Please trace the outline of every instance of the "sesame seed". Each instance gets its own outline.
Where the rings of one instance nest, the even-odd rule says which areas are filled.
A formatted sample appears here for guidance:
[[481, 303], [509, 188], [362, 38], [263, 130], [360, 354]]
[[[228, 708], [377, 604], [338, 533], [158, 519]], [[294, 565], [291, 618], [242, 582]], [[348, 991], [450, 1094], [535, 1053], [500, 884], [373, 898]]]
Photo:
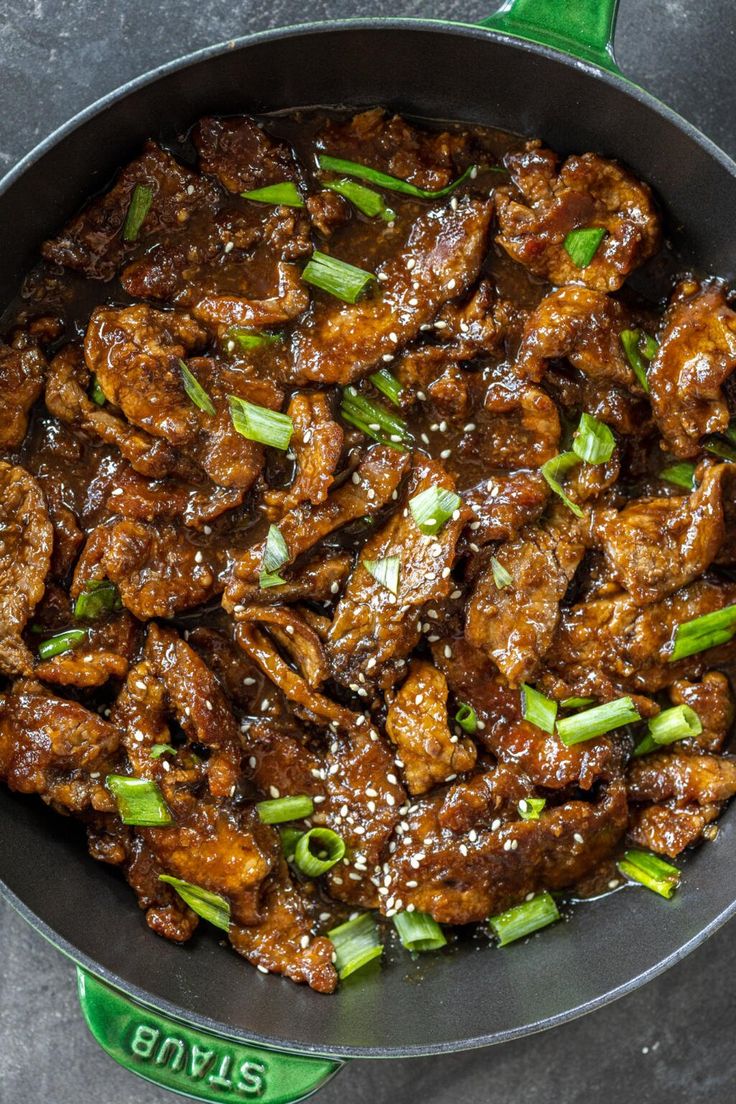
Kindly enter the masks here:
[[391, 794], [387, 794], [385, 799], [387, 804], [390, 806], [394, 806], [396, 802], [394, 796]]
[[124, 492], [123, 488], [118, 487], [114, 489], [111, 493], [111, 497], [116, 497], [122, 495]]
[[506, 851], [510, 851], [512, 843], [511, 839], [507, 839], [504, 843], [503, 846], [503, 850]]
[[188, 196], [194, 194], [195, 188], [194, 184], [190, 183], [187, 187], [186, 191], [187, 191]]
[[413, 258], [409, 258], [406, 263], [406, 267], [409, 271], [413, 270], [416, 264], [416, 260]]
[[394, 344], [398, 343], [399, 338], [395, 331], [391, 331], [389, 334], [389, 340], [393, 342]]
[[500, 817], [493, 820], [491, 827], [491, 831], [495, 831], [499, 829], [502, 823]]
[[453, 290], [456, 286], [457, 282], [455, 278], [452, 278], [447, 282], [446, 287], [449, 290]]
[[269, 788], [269, 792], [270, 796], [274, 799], [278, 799], [280, 796], [280, 791], [276, 786], [272, 785]]
[[394, 355], [389, 353], [390, 354], [383, 354], [382, 356], [382, 360], [386, 363], [391, 363], [394, 359]]
[[511, 842], [511, 850], [516, 851], [518, 848], [518, 840], [514, 838]]
[[608, 888], [612, 890], [618, 887], [621, 882], [617, 879], [613, 879], [608, 882]]
[[203, 555], [201, 550], [197, 550], [194, 557], [195, 563], [200, 564], [203, 562]]
[[468, 850], [467, 846], [463, 843], [462, 842], [459, 846], [459, 850], [460, 852], [463, 856], [467, 856], [468, 854]]
[[440, 452], [440, 459], [447, 459], [451, 456], [452, 450], [448, 448]]
[[584, 838], [580, 832], [576, 832], [573, 837], [575, 841], [579, 844], [584, 844]]
[[262, 973], [264, 974], [268, 974], [269, 972], [267, 968], [260, 964], [257, 965], [257, 970]]
[[224, 247], [224, 253], [228, 254], [232, 251], [234, 247], [234, 243], [232, 241], [228, 241]]
[[449, 659], [452, 658], [452, 650], [450, 646], [449, 645], [445, 645], [444, 650], [444, 656]]
[[203, 528], [203, 532], [204, 534], [209, 536], [212, 532], [212, 528], [208, 525], [204, 525]]

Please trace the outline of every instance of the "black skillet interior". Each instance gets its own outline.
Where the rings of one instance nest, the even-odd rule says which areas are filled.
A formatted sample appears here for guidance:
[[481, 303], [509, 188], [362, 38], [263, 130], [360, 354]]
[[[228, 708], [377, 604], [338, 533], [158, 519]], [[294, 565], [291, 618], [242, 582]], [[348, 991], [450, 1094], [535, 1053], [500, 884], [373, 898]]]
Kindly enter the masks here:
[[[321, 1053], [383, 1056], [460, 1049], [513, 1037], [583, 1012], [623, 992], [685, 953], [736, 908], [736, 818], [727, 812], [719, 836], [687, 861], [684, 885], [671, 903], [632, 887], [576, 909], [569, 920], [524, 943], [498, 951], [476, 936], [444, 954], [413, 962], [404, 954], [391, 955], [381, 968], [358, 975], [329, 998], [248, 968], [209, 935], [199, 936], [185, 949], [175, 947], [149, 933], [128, 889], [114, 873], [87, 858], [80, 829], [45, 810], [36, 800], [0, 791], [0, 876], [23, 913], [66, 952], [139, 999], [223, 1034]], [[683, 263], [732, 276], [733, 256], [725, 228], [736, 205], [736, 181], [729, 161], [694, 131], [637, 89], [549, 52], [493, 37], [477, 28], [395, 21], [312, 27], [270, 33], [198, 55], [195, 60], [115, 96], [13, 176], [0, 199], [0, 216], [6, 231], [0, 276], [0, 301], [11, 299], [40, 242], [132, 155], [147, 135], [169, 140], [204, 113], [272, 110], [322, 104], [385, 105], [421, 116], [472, 121], [542, 137], [560, 151], [592, 149], [620, 157], [651, 182], [665, 202]]]

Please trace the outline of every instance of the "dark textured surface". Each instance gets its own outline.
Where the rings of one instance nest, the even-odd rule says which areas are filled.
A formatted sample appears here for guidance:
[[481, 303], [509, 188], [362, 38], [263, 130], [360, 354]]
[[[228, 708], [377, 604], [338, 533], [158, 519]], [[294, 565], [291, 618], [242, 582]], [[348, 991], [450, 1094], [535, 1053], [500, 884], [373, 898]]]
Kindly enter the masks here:
[[[630, 1099], [655, 1104], [684, 1100], [725, 1104], [733, 1099], [736, 1082], [732, 1059], [735, 1000], [731, 995], [736, 955], [732, 924], [682, 964], [636, 994], [588, 1018], [525, 1041], [469, 1055], [388, 1063], [355, 1063], [319, 1095], [320, 1103], [415, 1100], [472, 1104], [489, 1101], [580, 1104], [596, 1091], [609, 1100]], [[233, 5], [220, 0], [95, 0], [20, 0], [0, 5], [0, 55], [3, 79], [0, 124], [0, 167], [7, 167], [72, 113], [141, 70], [208, 43], [256, 29], [330, 16], [401, 14], [473, 20], [491, 9], [476, 3], [423, 4], [405, 0], [399, 11], [387, 4], [307, 3], [273, 0], [266, 15], [256, 4]], [[0, 1101], [5, 1104], [51, 1100], [56, 1104], [98, 1104], [101, 1098], [120, 1104], [152, 1104], [174, 1099], [113, 1066], [86, 1034], [76, 1007], [72, 968], [4, 905], [0, 905], [3, 961], [0, 978]], [[736, 155], [731, 66], [736, 16], [728, 0], [622, 0], [617, 53], [622, 67]], [[554, 979], [539, 977], [540, 986], [554, 984]]]

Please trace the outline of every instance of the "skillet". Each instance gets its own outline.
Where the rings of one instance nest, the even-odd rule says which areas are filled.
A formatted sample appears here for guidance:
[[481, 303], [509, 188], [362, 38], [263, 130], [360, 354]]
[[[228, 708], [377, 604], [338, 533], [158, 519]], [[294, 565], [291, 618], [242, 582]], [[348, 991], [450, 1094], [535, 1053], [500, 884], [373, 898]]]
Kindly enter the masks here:
[[[497, 951], [471, 938], [446, 955], [426, 957], [414, 965], [404, 955], [353, 978], [330, 999], [244, 968], [207, 934], [185, 949], [153, 939], [122, 881], [87, 857], [81, 834], [32, 801], [0, 792], [0, 875], [10, 902], [44, 935], [78, 963], [82, 1007], [93, 1033], [109, 1053], [137, 1073], [196, 1098], [214, 1101], [258, 1099], [274, 1104], [302, 1098], [338, 1070], [345, 1057], [396, 1057], [466, 1049], [518, 1037], [582, 1014], [629, 991], [684, 956], [736, 911], [735, 814], [724, 815], [718, 840], [691, 856], [682, 888], [671, 902], [627, 889], [577, 909], [570, 920], [527, 942]], [[328, 23], [274, 31], [208, 49], [136, 80], [88, 109], [32, 152], [0, 184], [1, 225], [14, 227], [3, 243], [0, 297], [11, 300], [40, 243], [135, 153], [145, 137], [171, 138], [203, 114], [275, 110], [320, 104], [366, 106], [378, 103], [418, 116], [465, 120], [539, 136], [561, 152], [590, 149], [620, 158], [654, 186], [668, 211], [682, 264], [734, 276], [729, 245], [723, 234], [736, 200], [736, 167], [708, 140], [617, 72], [610, 47], [617, 0], [511, 0], [482, 27], [405, 20]]]

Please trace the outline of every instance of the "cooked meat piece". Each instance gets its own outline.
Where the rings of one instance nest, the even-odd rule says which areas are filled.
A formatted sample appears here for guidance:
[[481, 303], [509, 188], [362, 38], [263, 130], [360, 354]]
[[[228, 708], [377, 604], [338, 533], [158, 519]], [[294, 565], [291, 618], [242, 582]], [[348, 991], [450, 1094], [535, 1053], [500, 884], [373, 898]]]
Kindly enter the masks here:
[[118, 474], [106, 504], [109, 512], [136, 521], [152, 522], [160, 519], [181, 521], [188, 527], [199, 530], [205, 529], [213, 521], [227, 512], [241, 506], [245, 496], [243, 487], [221, 487], [214, 484], [194, 484], [172, 479], [153, 481], [143, 477], [132, 469]]
[[74, 513], [61, 504], [51, 501], [46, 487], [44, 487], [47, 499], [47, 506], [54, 533], [51, 572], [58, 579], [65, 579], [72, 569], [76, 560], [79, 550], [84, 541], [84, 533], [79, 527]]
[[201, 171], [215, 176], [228, 191], [236, 193], [248, 191], [289, 180], [298, 180], [298, 170], [292, 153], [286, 144], [275, 139], [247, 115], [227, 118], [206, 117], [199, 120], [190, 136], [199, 155]]
[[277, 587], [261, 588], [258, 583], [246, 584], [239, 584], [239, 604], [244, 606], [261, 603], [270, 604], [277, 598], [280, 603], [286, 603], [307, 600], [313, 601], [334, 599], [341, 590], [353, 566], [352, 556], [344, 553], [319, 559], [307, 564], [302, 568], [284, 572], [285, 582]]
[[521, 470], [515, 472], [494, 474], [463, 493], [464, 502], [473, 511], [475, 518], [466, 531], [467, 542], [479, 546], [495, 541], [511, 541], [523, 527], [537, 520], [547, 503], [550, 491], [546, 482], [538, 472]]
[[311, 796], [320, 794], [324, 791], [323, 772], [323, 759], [308, 747], [303, 737], [291, 734], [295, 728], [292, 723], [288, 732], [283, 723], [259, 718], [248, 727], [246, 737], [247, 751], [253, 784], [269, 798], [290, 795], [306, 794]]
[[[317, 506], [303, 504], [285, 514], [279, 521], [279, 527], [289, 552], [289, 563], [293, 561], [335, 530], [378, 510], [392, 499], [409, 465], [408, 457], [387, 446], [377, 445], [368, 451], [351, 478], [330, 493], [324, 502]], [[265, 543], [260, 543], [238, 555], [233, 566], [233, 576], [227, 588], [223, 604], [229, 612], [241, 601], [241, 595], [249, 589], [242, 585], [256, 581], [261, 571]]]
[[298, 983], [308, 984], [312, 989], [322, 993], [332, 993], [337, 985], [337, 973], [332, 961], [334, 948], [330, 940], [322, 936], [314, 937], [314, 925], [308, 918], [300, 892], [291, 879], [286, 863], [282, 860], [276, 872], [271, 876], [264, 890], [263, 908], [264, 918], [261, 923], [248, 926], [233, 925], [229, 932], [232, 946], [250, 962], [266, 971], [281, 974]]
[[675, 746], [633, 760], [628, 770], [627, 783], [629, 798], [635, 802], [676, 800], [682, 805], [693, 803], [705, 805], [727, 801], [736, 791], [736, 760], [721, 756], [704, 753], [699, 754], [681, 750]]
[[491, 566], [487, 567], [477, 582], [467, 607], [465, 634], [468, 640], [485, 652], [512, 683], [518, 683], [530, 678], [549, 649], [559, 618], [559, 606], [584, 554], [586, 542], [581, 527], [569, 513], [565, 518], [558, 509], [547, 525], [539, 524], [525, 528], [515, 540], [502, 544], [497, 551], [497, 560], [511, 576], [513, 582], [503, 590], [497, 587]]
[[626, 830], [627, 808], [624, 786], [617, 782], [598, 803], [572, 801], [543, 811], [538, 820], [498, 819], [489, 824], [484, 809], [473, 828], [458, 834], [440, 825], [443, 795], [421, 798], [407, 815], [409, 829], [398, 841], [395, 852], [389, 858], [389, 895], [381, 898], [381, 910], [388, 916], [411, 905], [442, 923], [460, 924], [482, 921], [524, 900], [527, 894], [543, 889], [558, 889], [572, 885], [613, 852]]
[[403, 772], [409, 792], [413, 795], [425, 793], [435, 785], [473, 768], [476, 760], [476, 747], [469, 738], [460, 738], [450, 732], [447, 713], [448, 686], [444, 675], [431, 664], [420, 660], [413, 660], [408, 675], [389, 707], [386, 720], [386, 732], [395, 745], [404, 764]]
[[139, 185], [152, 189], [153, 199], [142, 228], [141, 237], [155, 239], [168, 230], [180, 228], [197, 208], [212, 205], [217, 199], [217, 189], [211, 182], [181, 165], [167, 152], [153, 142], [148, 141], [142, 154], [122, 170], [112, 188], [105, 194], [91, 201], [80, 214], [71, 219], [59, 236], [42, 243], [41, 252], [47, 260], [78, 272], [91, 279], [108, 280], [114, 276], [124, 256], [136, 247], [136, 243], [125, 243], [121, 234], [135, 187]]
[[[455, 587], [449, 574], [455, 562], [457, 542], [468, 516], [464, 506], [433, 536], [423, 535], [407, 507], [393, 513], [384, 527], [367, 541], [336, 609], [326, 646], [335, 681], [352, 688], [365, 681], [370, 685], [389, 686], [399, 677], [407, 655], [420, 639], [422, 610], [428, 602], [441, 603]], [[432, 487], [454, 490], [454, 482], [439, 463], [416, 453], [406, 498], [407, 502]], [[395, 595], [373, 577], [364, 565], [365, 560], [375, 561], [398, 555], [400, 562], [398, 591]]]
[[359, 162], [407, 181], [422, 189], [436, 190], [446, 186], [458, 175], [459, 166], [467, 164], [469, 153], [468, 136], [458, 132], [438, 132], [419, 129], [397, 115], [391, 116], [380, 107], [360, 113], [347, 121], [328, 120], [317, 139], [318, 147], [329, 155]]
[[476, 277], [485, 254], [492, 207], [490, 203], [477, 200], [463, 200], [455, 206], [432, 209], [419, 216], [413, 226], [405, 249], [378, 267], [379, 279], [373, 293], [353, 304], [327, 298], [317, 303], [305, 322], [294, 331], [292, 342], [292, 382], [303, 385], [311, 381], [347, 384], [367, 374], [387, 355], [392, 355], [417, 335], [421, 326], [431, 321], [443, 303], [463, 293]]
[[0, 775], [11, 789], [26, 793], [35, 793], [62, 811], [80, 813], [85, 810], [111, 811], [115, 808], [104, 784], [104, 777], [116, 768], [121, 733], [115, 726], [77, 702], [57, 697], [36, 681], [19, 679], [7, 694], [0, 695]]
[[632, 390], [641, 390], [620, 343], [620, 332], [631, 325], [631, 319], [622, 304], [602, 292], [582, 287], [565, 287], [554, 290], [545, 297], [527, 319], [515, 363], [516, 370], [521, 376], [538, 382], [543, 379], [550, 360], [564, 358], [591, 380], [611, 381]]
[[720, 812], [720, 806], [716, 805], [699, 806], [693, 805], [681, 807], [672, 803], [666, 803], [640, 807], [631, 807], [628, 834], [632, 842], [655, 852], [675, 859], [686, 847], [699, 841], [703, 835], [703, 829], [710, 823], [717, 818]]
[[287, 412], [295, 428], [289, 445], [296, 456], [297, 470], [292, 484], [284, 491], [266, 491], [265, 500], [270, 507], [275, 521], [280, 514], [298, 507], [303, 501], [318, 505], [325, 501], [334, 479], [335, 472], [341, 456], [344, 436], [342, 428], [334, 421], [328, 397], [322, 392], [299, 392], [292, 397]]
[[708, 469], [700, 486], [690, 496], [635, 500], [619, 511], [609, 509], [601, 511], [596, 518], [595, 531], [602, 543], [614, 577], [639, 603], [657, 601], [700, 576], [713, 562], [724, 538], [724, 526], [722, 502], [723, 477], [729, 465], [723, 464]]
[[[578, 283], [604, 291], [616, 291], [628, 275], [656, 252], [661, 242], [660, 220], [649, 188], [616, 162], [604, 159], [592, 153], [568, 157], [559, 170], [557, 156], [534, 141], [528, 143], [523, 151], [507, 154], [503, 162], [511, 174], [512, 185], [495, 189], [499, 229], [496, 240], [508, 254], [535, 275], [558, 285]], [[589, 265], [579, 268], [564, 249], [565, 238], [573, 229], [601, 227], [607, 231]]]
[[426, 401], [440, 414], [450, 419], [459, 421], [469, 415], [471, 402], [467, 373], [461, 369], [443, 345], [420, 345], [409, 347], [401, 356], [391, 372], [402, 386], [401, 403], [404, 409], [409, 409], [418, 401]]
[[530, 468], [539, 467], [558, 453], [561, 430], [559, 416], [553, 400], [542, 390], [508, 374], [495, 377], [490, 383], [484, 401], [484, 410], [476, 415], [477, 428], [470, 436], [464, 449], [475, 452], [490, 465], [506, 468]]
[[32, 346], [22, 350], [0, 343], [0, 388], [2, 392], [2, 416], [0, 420], [0, 453], [13, 450], [21, 444], [26, 434], [30, 409], [42, 391], [46, 368], [46, 361], [39, 349]]
[[475, 357], [497, 353], [505, 347], [518, 345], [521, 328], [526, 317], [526, 311], [516, 303], [502, 296], [491, 280], [482, 279], [465, 303], [447, 302], [440, 311], [434, 324], [436, 338], [442, 343], [442, 347], [458, 360], [469, 360]]
[[350, 205], [346, 199], [332, 191], [324, 190], [306, 197], [306, 207], [313, 227], [326, 238], [330, 238], [334, 230], [350, 220], [352, 213]]
[[252, 663], [236, 643], [223, 633], [201, 625], [189, 632], [188, 642], [203, 659], [218, 681], [229, 701], [243, 711], [253, 713], [256, 702], [261, 699], [265, 678], [256, 665]]
[[218, 333], [231, 326], [262, 327], [282, 324], [299, 317], [309, 306], [309, 294], [301, 279], [300, 271], [295, 265], [284, 261], [278, 263], [273, 293], [261, 298], [251, 298], [240, 295], [205, 295], [192, 306], [192, 313], [197, 319]]
[[29, 674], [33, 665], [31, 654], [21, 638], [21, 634], [44, 592], [45, 581], [50, 568], [53, 544], [53, 530], [40, 486], [29, 473], [22, 468], [0, 461], [0, 674]]
[[725, 287], [717, 283], [700, 285], [693, 281], [686, 281], [676, 289], [659, 338], [659, 350], [652, 362], [648, 376], [655, 419], [669, 451], [678, 457], [692, 457], [698, 453], [702, 435], [724, 431], [729, 424], [729, 409], [722, 389], [736, 368], [736, 314], [727, 304]]
[[138, 625], [126, 610], [98, 622], [87, 625], [79, 621], [75, 627], [85, 627], [88, 637], [81, 646], [71, 651], [63, 653], [37, 665], [34, 670], [34, 676], [40, 680], [63, 686], [69, 685], [84, 688], [101, 686], [112, 677], [123, 679], [138, 647]]
[[493, 770], [475, 774], [472, 778], [454, 784], [441, 794], [441, 801], [437, 814], [437, 821], [441, 828], [460, 834], [467, 832], [481, 824], [489, 826], [496, 820], [505, 819], [519, 819], [519, 803], [532, 795], [533, 789], [528, 779], [523, 773], [499, 762]]
[[241, 623], [260, 624], [266, 626], [270, 634], [297, 667], [310, 689], [316, 689], [327, 679], [329, 672], [320, 637], [315, 631], [296, 611], [293, 607], [267, 605], [263, 604], [240, 608], [237, 612], [237, 620]]
[[698, 715], [704, 730], [697, 736], [681, 742], [680, 746], [691, 747], [714, 753], [722, 750], [727, 741], [732, 729], [735, 713], [734, 701], [729, 682], [725, 675], [715, 670], [705, 674], [700, 682], [677, 681], [672, 684], [669, 693], [673, 705], [687, 705]]
[[195, 544], [187, 533], [170, 524], [152, 525], [123, 520], [96, 528], [89, 536], [75, 571], [71, 595], [77, 596], [87, 581], [106, 578], [117, 585], [124, 605], [140, 620], [156, 617], [172, 617], [176, 612], [205, 603], [222, 589], [222, 574], [225, 565], [223, 553], [214, 548]]

